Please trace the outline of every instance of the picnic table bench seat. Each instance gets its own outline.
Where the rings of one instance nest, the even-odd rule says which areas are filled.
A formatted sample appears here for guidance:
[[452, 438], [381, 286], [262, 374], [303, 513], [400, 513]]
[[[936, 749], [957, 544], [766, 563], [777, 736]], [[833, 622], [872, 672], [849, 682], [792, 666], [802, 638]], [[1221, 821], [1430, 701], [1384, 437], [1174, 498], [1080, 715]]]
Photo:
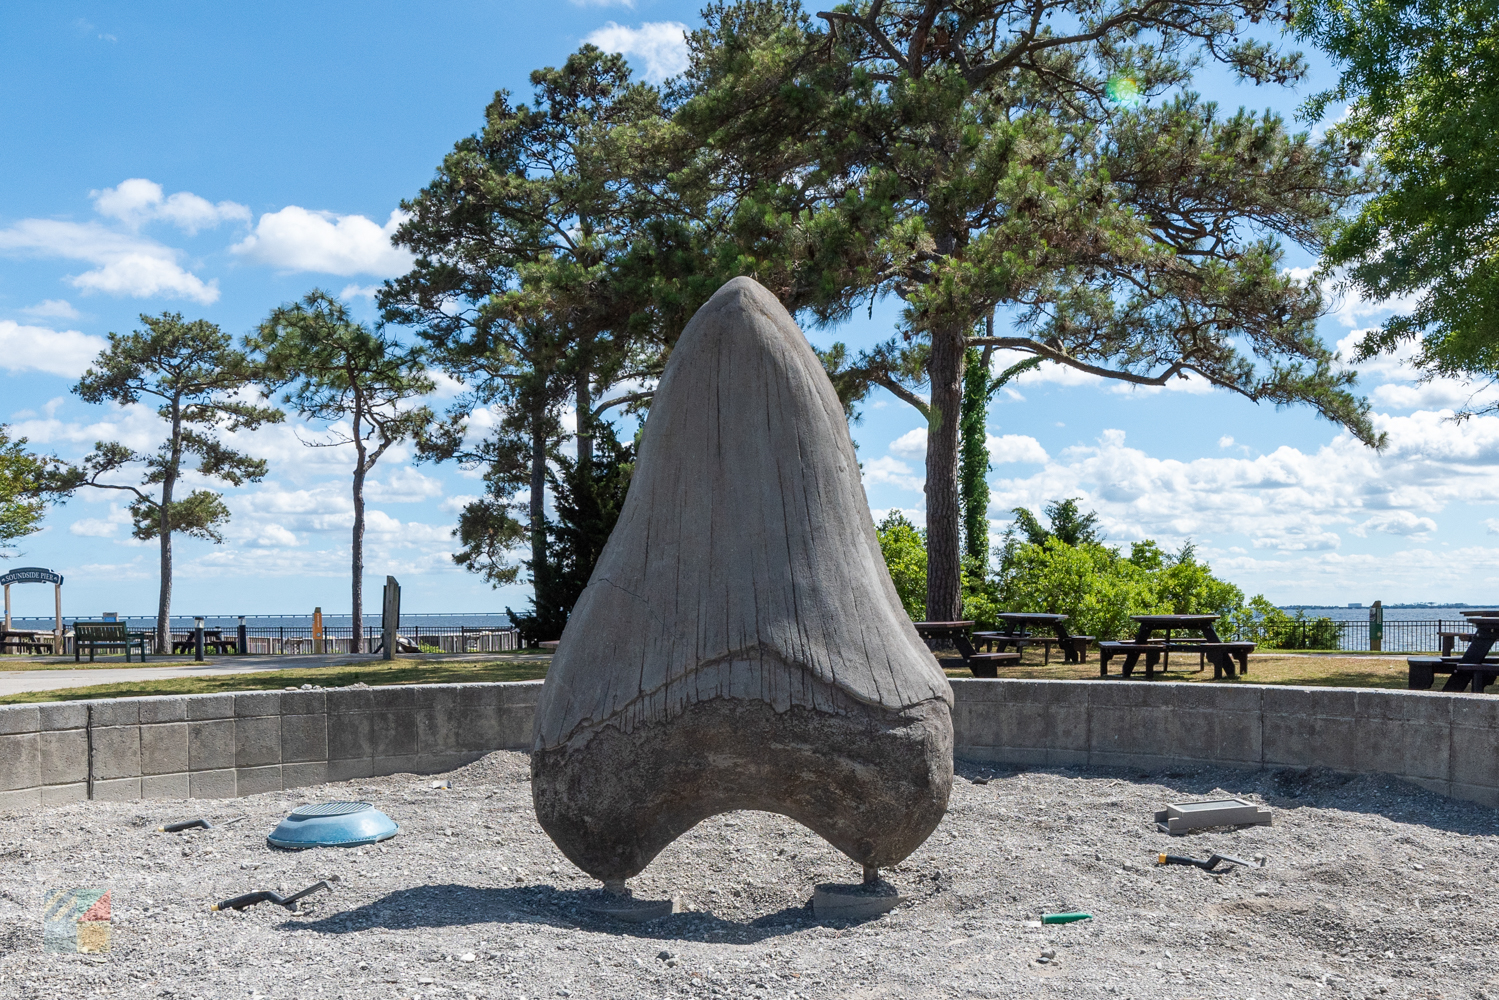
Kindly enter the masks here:
[[[1255, 650], [1256, 643], [1249, 641], [1222, 642], [1152, 639], [1143, 643], [1135, 641], [1111, 641], [1098, 643], [1100, 655], [1100, 677], [1108, 677], [1108, 662], [1115, 656], [1144, 655], [1146, 659], [1146, 676], [1152, 677], [1157, 663], [1168, 653], [1199, 653], [1199, 672], [1204, 668], [1209, 654], [1222, 651], [1238, 662], [1241, 673], [1247, 674], [1249, 654]], [[1127, 659], [1124, 674], [1129, 675], [1133, 666]], [[1221, 667], [1215, 662], [1215, 677], [1221, 676]]]
[[1056, 636], [1027, 634], [1013, 634], [1002, 632], [974, 632], [973, 640], [984, 644], [986, 649], [992, 651], [996, 644], [1002, 652], [1007, 645], [1015, 645], [1018, 651], [1026, 645], [1041, 645], [1044, 650], [1044, 662], [1048, 664], [1052, 645], [1056, 646], [1064, 652], [1071, 650], [1078, 662], [1086, 662], [1087, 649], [1094, 641], [1094, 636], [1068, 635], [1065, 640]]
[[88, 649], [90, 662], [94, 662], [97, 650], [122, 650], [129, 663], [132, 646], [139, 646], [142, 663], [146, 662], [146, 647], [147, 637], [145, 633], [131, 633], [126, 622], [74, 622], [74, 635], [75, 662], [79, 661], [84, 647]]
[[1429, 690], [1433, 688], [1436, 674], [1449, 674], [1449, 680], [1443, 690], [1465, 690], [1470, 680], [1476, 693], [1482, 693], [1487, 686], [1499, 680], [1499, 657], [1489, 656], [1480, 664], [1462, 662], [1462, 656], [1420, 656], [1408, 658], [1408, 690]]

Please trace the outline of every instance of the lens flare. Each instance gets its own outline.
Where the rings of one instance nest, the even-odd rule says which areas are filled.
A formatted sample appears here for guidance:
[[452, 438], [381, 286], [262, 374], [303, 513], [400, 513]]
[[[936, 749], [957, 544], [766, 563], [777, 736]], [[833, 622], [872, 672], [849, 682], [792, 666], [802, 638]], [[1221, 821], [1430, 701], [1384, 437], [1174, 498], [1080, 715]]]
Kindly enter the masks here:
[[1123, 76], [1114, 76], [1107, 82], [1105, 90], [1108, 99], [1114, 103], [1129, 108], [1135, 108], [1140, 106], [1144, 103], [1145, 99], [1133, 77]]

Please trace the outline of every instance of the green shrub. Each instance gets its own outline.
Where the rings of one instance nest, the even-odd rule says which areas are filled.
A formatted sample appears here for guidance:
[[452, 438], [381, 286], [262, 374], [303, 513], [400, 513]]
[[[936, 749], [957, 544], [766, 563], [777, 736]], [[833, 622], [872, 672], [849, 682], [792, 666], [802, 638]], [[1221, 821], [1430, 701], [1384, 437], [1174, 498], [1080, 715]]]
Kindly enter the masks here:
[[926, 588], [926, 555], [924, 534], [898, 510], [892, 510], [880, 523], [876, 529], [886, 565], [906, 613], [914, 620], [923, 620], [925, 612]]

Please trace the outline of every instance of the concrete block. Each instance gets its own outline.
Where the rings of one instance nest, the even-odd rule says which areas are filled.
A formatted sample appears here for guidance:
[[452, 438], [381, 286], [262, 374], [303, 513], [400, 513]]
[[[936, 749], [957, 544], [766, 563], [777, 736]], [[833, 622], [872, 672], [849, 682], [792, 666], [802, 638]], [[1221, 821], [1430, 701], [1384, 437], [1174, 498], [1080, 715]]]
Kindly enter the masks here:
[[[1477, 786], [1499, 789], [1499, 725], [1491, 726], [1454, 724], [1450, 730], [1450, 778], [1454, 785]], [[1481, 715], [1464, 711], [1458, 715], [1468, 720], [1481, 721]]]
[[503, 706], [518, 708], [525, 707], [533, 710], [537, 707], [544, 682], [539, 680], [534, 681], [504, 682], [494, 684], [499, 702]]
[[415, 754], [417, 750], [417, 725], [415, 713], [408, 708], [382, 710], [378, 708], [369, 715], [372, 755], [376, 757]]
[[1359, 691], [1355, 689], [1266, 686], [1261, 691], [1264, 712], [1267, 718], [1279, 715], [1305, 715], [1329, 718], [1353, 718], [1356, 714]]
[[139, 724], [139, 700], [131, 698], [88, 701], [90, 716], [90, 724], [95, 728], [135, 726]]
[[285, 763], [281, 765], [283, 789], [290, 789], [326, 783], [329, 779], [328, 774], [328, 765], [326, 761], [318, 761], [303, 763]]
[[234, 694], [212, 694], [210, 695], [195, 695], [186, 697], [188, 721], [220, 719], [229, 719], [234, 717]]
[[370, 777], [373, 773], [373, 761], [371, 757], [357, 758], [331, 759], [326, 763], [326, 781], [331, 782], [345, 781], [353, 779]]
[[40, 773], [40, 741], [38, 732], [0, 736], [0, 791], [11, 791], [38, 787], [42, 784]]
[[186, 799], [190, 797], [190, 777], [187, 772], [170, 774], [144, 775], [141, 780], [141, 796], [145, 799]]
[[141, 760], [141, 775], [157, 775], [187, 772], [191, 766], [189, 743], [189, 722], [171, 722], [159, 724], [143, 724], [140, 728]]
[[322, 689], [314, 691], [290, 691], [281, 693], [281, 714], [286, 715], [304, 715], [323, 714], [327, 711], [325, 693]]
[[41, 790], [38, 786], [19, 790], [0, 790], [0, 813], [22, 812], [39, 808], [41, 804]]
[[281, 714], [281, 692], [271, 691], [239, 693], [234, 695], [234, 713], [237, 718], [246, 718], [277, 715]]
[[531, 749], [536, 709], [534, 705], [524, 705], [504, 704], [499, 710], [498, 743], [495, 749], [527, 750]]
[[188, 701], [185, 696], [165, 696], [161, 697], [149, 697], [139, 699], [140, 721], [142, 725], [187, 721], [188, 717], [187, 711]]
[[100, 780], [140, 777], [141, 771], [141, 762], [138, 724], [125, 726], [95, 727], [92, 731], [92, 771], [96, 783]]
[[[1139, 754], [1168, 755], [1172, 752], [1175, 713], [1170, 705], [1130, 705], [1131, 697], [1120, 704], [1097, 705], [1090, 702], [1089, 717], [1089, 748], [1095, 760], [1100, 753], [1131, 756]], [[1160, 694], [1164, 702], [1169, 692], [1163, 690]], [[1111, 683], [1107, 687], [1118, 686]]]
[[369, 690], [370, 710], [377, 713], [396, 711], [409, 711], [415, 707], [415, 688], [401, 685], [375, 687]]
[[85, 728], [88, 723], [88, 705], [79, 703], [53, 703], [38, 706], [40, 723], [39, 728], [43, 731], [53, 731]]
[[43, 731], [39, 735], [40, 771], [41, 783], [45, 785], [60, 785], [88, 781], [88, 735], [85, 730], [72, 729], [59, 731]]
[[456, 716], [453, 736], [456, 742], [450, 749], [457, 751], [476, 751], [487, 753], [498, 749], [501, 743], [499, 710], [493, 705], [481, 705], [463, 708]]
[[[1088, 703], [1091, 708], [1108, 709], [1135, 708], [1158, 706], [1170, 693], [1171, 681], [1120, 680], [1104, 682], [1091, 682], [1088, 691]], [[1143, 671], [1144, 667], [1143, 659], [1136, 669]]]
[[237, 718], [235, 722], [235, 766], [240, 769], [279, 764], [281, 759], [280, 735], [281, 719], [280, 714], [271, 716]]
[[281, 759], [283, 763], [324, 761], [328, 759], [327, 717], [323, 714], [306, 715], [281, 715]]
[[13, 706], [0, 706], [0, 735], [10, 735], [37, 732], [40, 728], [39, 707], [34, 705], [17, 705]]
[[1361, 718], [1356, 721], [1357, 742], [1362, 752], [1356, 766], [1359, 771], [1373, 771], [1444, 782], [1451, 779], [1451, 756], [1452, 726], [1426, 721], [1406, 721], [1385, 717]]
[[244, 768], [236, 768], [236, 787], [237, 795], [242, 796], [271, 791], [280, 791], [283, 787], [281, 765]]
[[77, 783], [45, 786], [41, 787], [41, 805], [44, 807], [68, 804], [88, 800], [88, 785], [84, 782]]
[[[219, 719], [207, 721], [188, 722], [189, 754], [189, 770], [194, 772], [232, 768], [235, 760], [235, 722], [231, 719]], [[192, 710], [190, 702], [189, 707], [190, 715]]]
[[[1263, 761], [1270, 766], [1282, 765], [1300, 767], [1320, 766], [1353, 772], [1360, 771], [1365, 748], [1359, 746], [1357, 721], [1351, 717], [1338, 717], [1310, 714], [1277, 714], [1268, 710], [1269, 697], [1263, 723]], [[1317, 708], [1315, 704], [1302, 703], [1304, 707]]]
[[1209, 707], [1199, 709], [1195, 698], [1191, 709], [1180, 706], [1172, 713], [1173, 751], [1185, 757], [1196, 759], [1258, 765], [1261, 761], [1261, 717], [1259, 712], [1237, 711], [1216, 711]]
[[389, 756], [374, 756], [371, 766], [371, 776], [379, 776], [404, 773], [424, 773], [417, 770], [419, 758], [416, 754], [412, 754]]
[[327, 717], [328, 756], [330, 760], [341, 759], [369, 758], [373, 756], [372, 720], [368, 713], [348, 714], [338, 714], [330, 713]]
[[1479, 729], [1499, 730], [1499, 698], [1489, 695], [1455, 694], [1457, 695], [1441, 695], [1450, 703], [1451, 722], [1454, 727], [1463, 727]]
[[1449, 793], [1452, 797], [1474, 802], [1490, 808], [1499, 808], [1499, 787], [1487, 784], [1481, 785], [1476, 785], [1451, 782]]
[[372, 710], [372, 698], [371, 689], [338, 688], [325, 691], [327, 710], [330, 715], [340, 714], [367, 713]]
[[236, 796], [236, 774], [233, 768], [215, 770], [195, 771], [189, 775], [189, 798], [231, 798]]
[[1417, 723], [1445, 728], [1453, 724], [1453, 699], [1451, 695], [1434, 691], [1362, 690], [1357, 692], [1355, 699], [1356, 716], [1361, 719], [1378, 719]]
[[93, 783], [93, 800], [98, 801], [133, 801], [141, 799], [141, 780], [139, 776], [102, 780], [96, 779]]

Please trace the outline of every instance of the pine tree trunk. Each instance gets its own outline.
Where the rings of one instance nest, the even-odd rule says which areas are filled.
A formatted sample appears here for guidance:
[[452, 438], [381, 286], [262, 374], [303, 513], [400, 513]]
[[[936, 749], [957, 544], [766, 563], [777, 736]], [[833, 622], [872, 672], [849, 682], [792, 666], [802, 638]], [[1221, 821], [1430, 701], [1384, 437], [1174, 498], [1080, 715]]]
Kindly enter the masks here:
[[957, 470], [965, 338], [962, 329], [941, 328], [932, 330], [928, 373], [931, 389], [926, 465], [927, 535], [927, 592], [926, 619], [930, 621], [956, 621], [961, 615], [961, 523]]
[[357, 462], [353, 477], [352, 492], [354, 515], [351, 544], [352, 560], [352, 631], [351, 652], [362, 652], [363, 621], [362, 610], [363, 538], [365, 530], [365, 512], [364, 489], [366, 470], [365, 450], [358, 437], [359, 423], [356, 415], [355, 426], [357, 453]]
[[593, 422], [590, 382], [590, 374], [585, 368], [577, 373], [575, 382], [578, 468], [585, 477], [591, 477], [594, 447]]
[[529, 507], [529, 524], [531, 539], [531, 569], [537, 609], [541, 614], [543, 577], [547, 569], [546, 558], [545, 491], [546, 457], [545, 411], [539, 407], [532, 415], [532, 453]]
[[170, 611], [173, 585], [172, 570], [172, 543], [171, 506], [182, 453], [181, 403], [175, 397], [172, 401], [171, 450], [169, 464], [164, 471], [158, 525], [160, 549], [160, 579], [158, 613], [156, 628], [156, 643], [158, 654], [165, 655], [171, 653]]

